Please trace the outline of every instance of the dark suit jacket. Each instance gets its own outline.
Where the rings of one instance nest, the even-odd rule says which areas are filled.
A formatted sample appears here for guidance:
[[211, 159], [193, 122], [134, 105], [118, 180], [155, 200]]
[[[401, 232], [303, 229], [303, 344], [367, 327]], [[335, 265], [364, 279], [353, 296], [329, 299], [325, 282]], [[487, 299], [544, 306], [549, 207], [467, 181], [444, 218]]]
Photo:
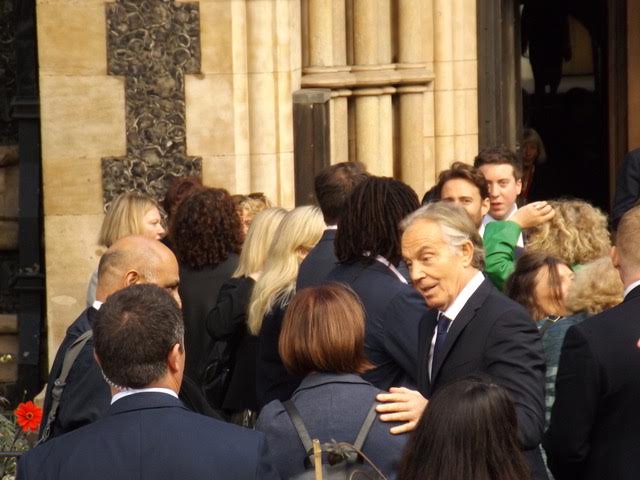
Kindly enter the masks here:
[[613, 226], [615, 230], [622, 216], [640, 199], [640, 149], [636, 149], [626, 154], [617, 176], [615, 193], [612, 214]]
[[304, 288], [321, 285], [331, 271], [337, 264], [337, 260], [334, 248], [334, 241], [337, 229], [326, 229], [320, 240], [316, 245], [309, 253], [301, 264], [298, 275], [296, 289], [298, 291]]
[[264, 435], [189, 412], [178, 399], [163, 393], [139, 393], [121, 399], [111, 405], [105, 417], [89, 425], [33, 449], [19, 460], [17, 479], [65, 479], [118, 480], [223, 479], [241, 479], [274, 478], [274, 473], [264, 461], [267, 453]]
[[[100, 370], [93, 357], [93, 340], [91, 337], [87, 342], [79, 354], [67, 378], [67, 384], [63, 392], [55, 421], [52, 426], [50, 438], [58, 436], [92, 422], [101, 416], [110, 404], [111, 393], [109, 387], [104, 380]], [[92, 323], [98, 312], [93, 307], [89, 307], [71, 324], [67, 330], [65, 337], [58, 350], [48, 378], [41, 428], [41, 435], [45, 426], [47, 416], [51, 407], [51, 393], [54, 382], [60, 375], [65, 354], [73, 342], [92, 327]]]
[[[321, 443], [333, 440], [353, 443], [367, 414], [375, 401], [375, 397], [380, 391], [358, 376], [349, 374], [314, 373], [307, 376], [293, 394], [292, 398], [311, 437], [319, 439]], [[297, 433], [281, 402], [276, 400], [267, 405], [262, 411], [257, 422], [256, 429], [265, 433], [271, 449], [272, 462], [283, 478], [288, 478], [304, 471], [305, 451]], [[407, 439], [407, 435], [391, 435], [388, 430], [394, 424], [385, 424], [377, 419], [373, 424], [363, 448], [364, 453], [377, 465], [388, 478], [395, 478], [403, 447]]]
[[215, 307], [221, 286], [230, 279], [238, 264], [239, 256], [232, 254], [222, 263], [214, 267], [206, 267], [200, 270], [193, 270], [180, 264], [180, 282], [179, 291], [182, 302], [182, 310], [184, 315], [186, 360], [185, 374], [194, 380], [199, 380], [201, 373], [204, 369], [207, 355], [211, 348], [211, 339], [206, 330], [206, 318], [210, 311]]
[[365, 373], [363, 378], [382, 390], [387, 390], [390, 386], [416, 386], [416, 381], [418, 350], [417, 336], [420, 319], [426, 314], [427, 308], [423, 299], [414, 288], [399, 281], [397, 277], [383, 264], [373, 260], [373, 263], [358, 262], [350, 264], [340, 264], [327, 276], [327, 281], [335, 281], [347, 284], [355, 291], [364, 306], [366, 319], [365, 342], [365, 351], [368, 358], [376, 367]]
[[550, 426], [545, 436], [544, 446], [547, 453], [549, 467], [557, 480], [577, 479], [584, 480], [606, 479], [625, 480], [637, 479], [640, 475], [640, 350], [636, 345], [640, 336], [640, 286], [628, 293], [623, 303], [570, 328], [566, 334], [561, 353], [556, 383], [556, 398], [552, 411]]
[[519, 428], [519, 437], [526, 455], [534, 472], [534, 478], [547, 478], [538, 448], [544, 428], [544, 394], [545, 364], [542, 342], [536, 325], [524, 308], [506, 297], [485, 279], [465, 305], [451, 325], [444, 347], [443, 358], [439, 368], [432, 373], [432, 382], [428, 378], [428, 357], [432, 339], [437, 323], [437, 310], [431, 309], [420, 325], [419, 339], [420, 351], [420, 361], [418, 369], [418, 388], [428, 399], [443, 386], [470, 374], [479, 373], [488, 375], [497, 383], [506, 388], [515, 404]]

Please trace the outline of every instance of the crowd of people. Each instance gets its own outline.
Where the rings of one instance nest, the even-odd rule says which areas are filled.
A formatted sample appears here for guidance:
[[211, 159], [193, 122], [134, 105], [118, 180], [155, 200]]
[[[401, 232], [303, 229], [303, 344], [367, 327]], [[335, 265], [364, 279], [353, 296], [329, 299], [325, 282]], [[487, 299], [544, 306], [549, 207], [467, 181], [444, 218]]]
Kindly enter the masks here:
[[545, 152], [538, 147], [519, 156], [504, 148], [482, 149], [472, 165], [458, 162], [439, 174], [438, 182], [423, 198], [399, 180], [371, 175], [356, 161], [329, 166], [315, 177], [316, 206], [300, 206], [289, 211], [272, 205], [263, 194], [231, 196], [225, 189], [205, 187], [197, 178], [179, 179], [170, 186], [162, 206], [137, 191], [123, 194], [108, 207], [99, 240], [106, 250], [89, 282], [86, 310], [71, 324], [55, 358], [47, 384], [40, 444], [19, 460], [18, 478], [166, 479], [243, 478], [370, 478], [443, 480], [632, 479], [640, 473], [640, 374], [640, 322], [640, 207], [630, 207], [611, 234], [606, 214], [581, 199], [562, 199], [525, 203], [537, 161]]

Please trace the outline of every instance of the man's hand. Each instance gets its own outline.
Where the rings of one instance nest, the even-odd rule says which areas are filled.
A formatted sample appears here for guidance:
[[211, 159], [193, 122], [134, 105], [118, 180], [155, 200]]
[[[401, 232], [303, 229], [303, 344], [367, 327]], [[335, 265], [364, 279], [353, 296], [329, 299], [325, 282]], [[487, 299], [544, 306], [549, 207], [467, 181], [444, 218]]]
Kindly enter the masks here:
[[381, 421], [388, 422], [406, 422], [401, 425], [393, 427], [389, 430], [393, 434], [399, 434], [411, 431], [415, 429], [429, 401], [421, 395], [418, 391], [408, 389], [404, 387], [391, 387], [388, 393], [377, 394], [376, 400], [382, 403], [376, 407], [376, 411], [381, 414], [379, 417]]
[[538, 226], [554, 218], [555, 212], [551, 206], [545, 200], [528, 204], [517, 210], [513, 215], [510, 220], [519, 225], [522, 230]]

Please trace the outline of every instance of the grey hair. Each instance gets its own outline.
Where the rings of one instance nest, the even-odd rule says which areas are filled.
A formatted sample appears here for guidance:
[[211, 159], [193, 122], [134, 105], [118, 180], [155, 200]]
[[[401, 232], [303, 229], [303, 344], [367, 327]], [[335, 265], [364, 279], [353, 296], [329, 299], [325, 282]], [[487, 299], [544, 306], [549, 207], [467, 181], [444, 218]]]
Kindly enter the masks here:
[[471, 265], [481, 271], [484, 267], [484, 250], [481, 236], [466, 211], [460, 206], [447, 202], [436, 202], [425, 205], [403, 219], [400, 225], [401, 232], [405, 231], [417, 221], [428, 221], [436, 223], [440, 228], [445, 240], [450, 247], [457, 251], [468, 241], [472, 242], [473, 250], [473, 255]]

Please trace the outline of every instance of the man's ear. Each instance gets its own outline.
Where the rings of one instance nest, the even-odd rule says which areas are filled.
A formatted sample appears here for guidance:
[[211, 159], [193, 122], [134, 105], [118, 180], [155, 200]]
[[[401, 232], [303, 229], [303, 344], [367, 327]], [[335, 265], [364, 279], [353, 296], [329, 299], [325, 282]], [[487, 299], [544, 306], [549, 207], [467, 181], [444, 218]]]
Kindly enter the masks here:
[[522, 181], [521, 179], [517, 179], [516, 182], [516, 187], [517, 195], [519, 195], [521, 194], [522, 186]]
[[483, 218], [489, 211], [490, 207], [490, 198], [488, 197], [484, 199], [483, 199], [481, 203], [481, 214]]
[[620, 259], [619, 252], [616, 246], [612, 246], [610, 250], [610, 257], [614, 266], [617, 270], [620, 266]]
[[167, 366], [170, 372], [174, 374], [177, 373], [181, 373], [184, 368], [184, 359], [185, 355], [183, 347], [180, 343], [176, 343], [169, 352], [167, 359]]
[[465, 268], [472, 265], [474, 250], [473, 244], [469, 239], [461, 247], [461, 254], [463, 257], [463, 265]]
[[137, 271], [133, 270], [128, 270], [124, 276], [124, 284], [123, 288], [125, 288], [132, 285], [142, 283], [142, 277]]
[[100, 359], [94, 349], [93, 351], [93, 355], [94, 359], [100, 368], [102, 369]]

